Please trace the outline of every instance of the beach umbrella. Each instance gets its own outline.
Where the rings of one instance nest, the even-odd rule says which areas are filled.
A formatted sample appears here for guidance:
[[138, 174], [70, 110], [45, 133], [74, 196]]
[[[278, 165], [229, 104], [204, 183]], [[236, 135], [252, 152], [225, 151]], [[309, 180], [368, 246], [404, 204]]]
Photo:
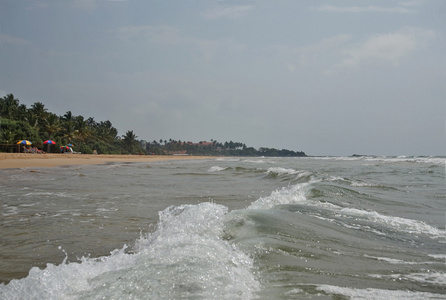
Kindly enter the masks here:
[[17, 152], [20, 152], [20, 145], [30, 145], [33, 143], [30, 141], [26, 140], [22, 140], [17, 142], [18, 147]]
[[48, 145], [47, 152], [50, 152], [50, 145], [55, 144], [56, 144], [56, 142], [52, 140], [48, 140], [44, 141], [45, 142], [43, 143]]
[[74, 145], [70, 143], [71, 144], [67, 144], [67, 146], [71, 147], [74, 146]]

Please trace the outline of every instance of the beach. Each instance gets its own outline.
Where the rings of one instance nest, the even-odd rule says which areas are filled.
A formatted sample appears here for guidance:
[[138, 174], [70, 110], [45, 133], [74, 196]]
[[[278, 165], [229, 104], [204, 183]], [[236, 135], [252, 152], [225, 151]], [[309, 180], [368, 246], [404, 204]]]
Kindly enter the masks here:
[[104, 164], [113, 162], [126, 163], [166, 161], [171, 160], [179, 160], [202, 159], [211, 158], [213, 157], [199, 156], [179, 156], [157, 155], [106, 155], [101, 154], [97, 155], [87, 154], [41, 154], [19, 153], [0, 153], [0, 169], [21, 168], [29, 168], [56, 167], [68, 165], [72, 166], [77, 165], [93, 165]]

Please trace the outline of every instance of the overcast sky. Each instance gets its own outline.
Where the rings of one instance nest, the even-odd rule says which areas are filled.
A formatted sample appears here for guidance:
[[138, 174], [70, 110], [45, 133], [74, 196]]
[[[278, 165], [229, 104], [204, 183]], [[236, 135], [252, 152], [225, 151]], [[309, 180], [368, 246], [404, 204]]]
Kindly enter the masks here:
[[446, 109], [446, 0], [327, 1], [263, 0], [242, 1], [190, 0], [175, 1], [163, 0], [0, 0], [0, 97], [10, 93], [29, 107], [39, 100], [50, 111], [62, 116], [67, 111], [100, 121], [110, 120], [121, 136], [131, 129], [140, 139], [151, 140], [168, 139], [194, 141], [209, 140], [243, 142], [248, 146], [265, 147], [303, 151], [310, 155], [349, 155], [354, 154], [399, 155], [446, 155], [445, 121]]

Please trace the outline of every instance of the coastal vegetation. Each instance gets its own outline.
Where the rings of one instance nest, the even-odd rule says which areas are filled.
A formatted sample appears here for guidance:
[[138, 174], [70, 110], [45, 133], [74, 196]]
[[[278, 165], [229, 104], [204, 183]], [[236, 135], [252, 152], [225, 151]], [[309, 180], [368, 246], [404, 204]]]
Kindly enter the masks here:
[[[185, 141], [165, 140], [161, 139], [150, 142], [143, 140], [138, 140], [133, 130], [128, 130], [125, 134], [120, 136], [117, 130], [109, 120], [103, 121], [97, 121], [92, 117], [86, 118], [68, 111], [63, 115], [58, 115], [48, 111], [43, 102], [36, 102], [29, 107], [22, 104], [12, 93], [0, 98], [0, 152], [16, 152], [20, 150], [16, 143], [21, 140], [27, 140], [32, 141], [33, 145], [48, 152], [60, 152], [59, 147], [72, 144], [76, 151], [88, 154], [96, 152], [102, 154], [146, 154], [169, 155], [203, 155], [226, 156], [305, 156], [305, 152], [299, 152], [283, 149], [282, 150], [262, 147], [258, 149], [247, 147], [244, 143], [236, 142], [220, 142], [213, 140], [209, 142], [203, 141], [196, 143]], [[43, 143], [48, 140], [53, 140], [57, 146], [48, 146]]]

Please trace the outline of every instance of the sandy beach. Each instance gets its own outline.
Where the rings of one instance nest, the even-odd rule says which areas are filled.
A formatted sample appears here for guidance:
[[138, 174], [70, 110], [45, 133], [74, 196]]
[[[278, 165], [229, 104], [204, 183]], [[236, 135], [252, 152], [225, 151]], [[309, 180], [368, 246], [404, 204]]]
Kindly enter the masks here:
[[198, 156], [182, 156], [148, 155], [101, 155], [79, 154], [39, 154], [17, 153], [0, 153], [0, 169], [23, 168], [31, 168], [52, 167], [76, 165], [81, 165], [104, 164], [111, 162], [149, 162], [173, 160], [206, 159], [211, 159], [216, 157]]

